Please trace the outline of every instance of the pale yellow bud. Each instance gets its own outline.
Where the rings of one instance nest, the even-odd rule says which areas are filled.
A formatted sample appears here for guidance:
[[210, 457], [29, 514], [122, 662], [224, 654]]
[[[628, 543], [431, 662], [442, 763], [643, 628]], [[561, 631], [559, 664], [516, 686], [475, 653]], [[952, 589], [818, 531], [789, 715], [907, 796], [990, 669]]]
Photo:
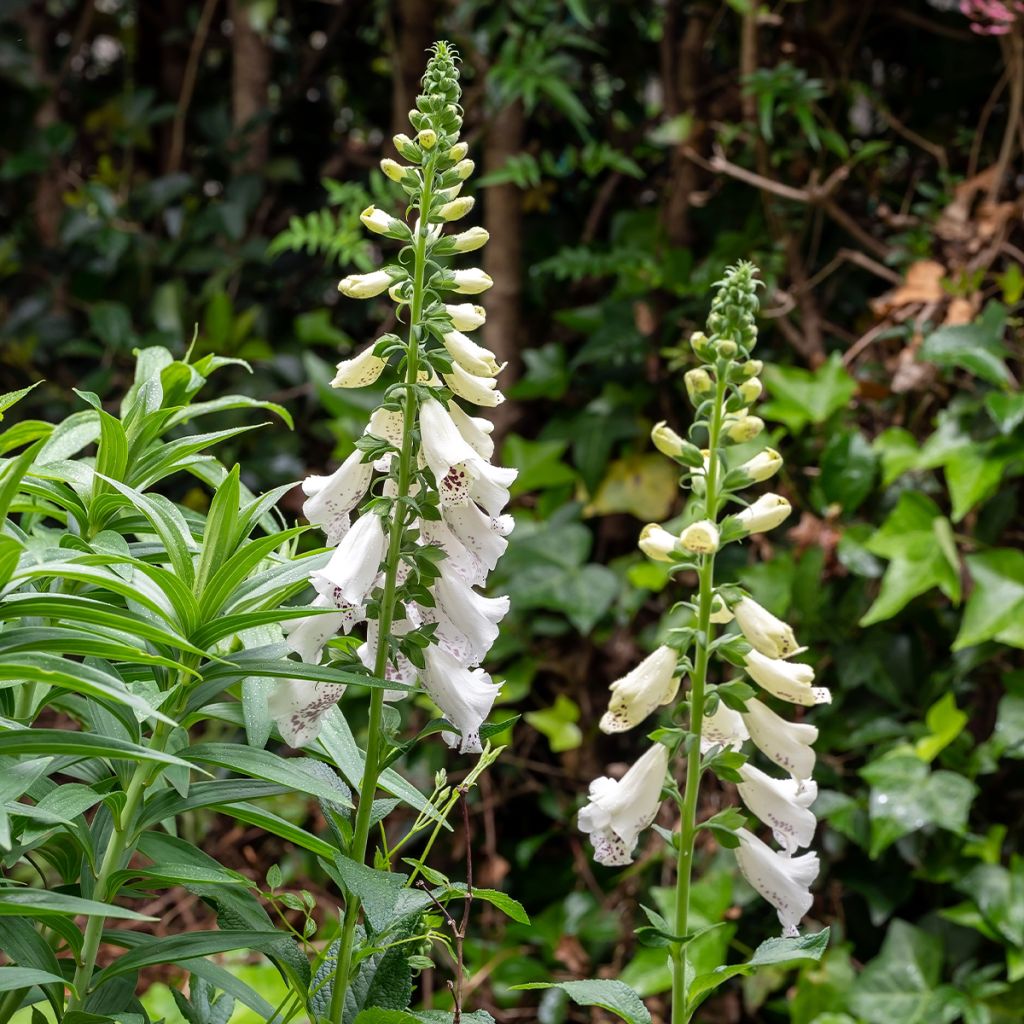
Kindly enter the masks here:
[[738, 386], [737, 390], [744, 401], [749, 405], [756, 401], [761, 396], [763, 389], [762, 384], [759, 378], [755, 376], [742, 381]]
[[437, 142], [437, 133], [432, 129], [426, 128], [419, 131], [417, 135], [417, 141], [425, 150], [429, 150], [433, 149]]
[[668, 562], [675, 560], [679, 543], [679, 539], [661, 526], [652, 523], [644, 526], [641, 532], [638, 544], [641, 551], [649, 557], [657, 561]]
[[449, 152], [449, 155], [453, 161], [459, 162], [465, 158], [468, 153], [468, 144], [464, 142], [460, 142], [452, 146]]
[[383, 158], [380, 163], [381, 169], [386, 176], [393, 181], [400, 183], [403, 181], [407, 168], [390, 158]]
[[441, 206], [437, 212], [445, 221], [452, 221], [457, 220], [465, 216], [473, 209], [474, 203], [474, 198], [470, 196], [463, 196], [455, 199]]
[[697, 554], [712, 554], [718, 550], [720, 538], [717, 526], [711, 520], [702, 520], [691, 524], [684, 529], [680, 535], [679, 542], [684, 549]]
[[764, 421], [755, 416], [744, 415], [736, 418], [728, 423], [725, 433], [732, 442], [743, 443], [752, 440], [758, 436], [764, 428]]
[[704, 368], [696, 368], [685, 372], [684, 379], [687, 392], [693, 404], [699, 404], [705, 395], [714, 390], [714, 384], [709, 373]]

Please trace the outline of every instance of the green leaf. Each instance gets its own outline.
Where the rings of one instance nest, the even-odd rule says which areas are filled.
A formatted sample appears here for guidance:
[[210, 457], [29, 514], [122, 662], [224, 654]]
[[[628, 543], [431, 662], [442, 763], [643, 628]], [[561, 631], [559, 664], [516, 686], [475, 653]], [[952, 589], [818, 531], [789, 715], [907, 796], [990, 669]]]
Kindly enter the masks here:
[[583, 980], [563, 982], [537, 982], [513, 986], [513, 990], [531, 990], [555, 988], [567, 993], [576, 1004], [582, 1006], [597, 1006], [614, 1014], [629, 1024], [651, 1024], [650, 1014], [636, 993], [623, 982], [615, 980]]
[[820, 484], [825, 502], [839, 504], [845, 512], [850, 513], [856, 510], [870, 494], [874, 484], [876, 468], [876, 457], [870, 444], [859, 430], [852, 430], [834, 434], [827, 443], [822, 454]]
[[1024, 420], [1024, 392], [991, 391], [985, 397], [985, 406], [1001, 434], [1006, 435], [1012, 434]]
[[298, 792], [352, 806], [340, 790], [327, 784], [305, 766], [302, 758], [286, 759], [265, 750], [229, 743], [207, 743], [186, 748], [182, 753], [190, 762], [210, 765], [233, 771], [239, 774], [287, 786]]
[[212, 809], [220, 812], [241, 822], [252, 825], [266, 832], [278, 836], [300, 848], [305, 849], [325, 859], [332, 860], [337, 851], [331, 844], [281, 817], [256, 805], [245, 803], [231, 803], [220, 805], [211, 805]]
[[1006, 309], [999, 302], [991, 301], [986, 306], [979, 320], [969, 324], [944, 326], [926, 336], [918, 352], [918, 358], [944, 368], [960, 368], [996, 386], [1006, 386], [1012, 379], [1004, 361], [1007, 353], [1002, 340], [1006, 323]]
[[67, 985], [75, 993], [74, 987], [61, 976], [50, 972], [33, 968], [14, 966], [0, 966], [0, 992], [7, 992], [35, 986], [40, 986], [56, 982], [63, 986]]
[[392, 919], [398, 899], [404, 888], [409, 876], [403, 873], [380, 871], [355, 861], [338, 853], [333, 860], [347, 889], [359, 898], [368, 922], [377, 933], [383, 931]]
[[857, 391], [857, 384], [846, 370], [839, 355], [835, 353], [814, 372], [800, 368], [771, 365], [765, 367], [764, 376], [770, 399], [761, 406], [761, 414], [764, 418], [784, 423], [793, 433], [799, 433], [806, 425], [823, 423], [833, 414], [847, 405]]
[[189, 762], [170, 754], [115, 738], [74, 731], [33, 727], [29, 729], [12, 729], [0, 732], [0, 755], [45, 754], [59, 755], [78, 759], [90, 757], [100, 757], [190, 767]]
[[952, 648], [955, 652], [999, 637], [1024, 615], [1024, 553], [1018, 549], [1000, 548], [967, 556], [966, 561], [973, 584], [960, 628]]
[[947, 693], [930, 707], [926, 715], [925, 723], [929, 731], [929, 735], [918, 739], [915, 745], [915, 752], [922, 761], [929, 763], [962, 732], [968, 721], [967, 713], [957, 708], [953, 693]]
[[564, 694], [560, 693], [556, 698], [555, 703], [552, 707], [525, 713], [524, 719], [547, 739], [552, 752], [559, 753], [578, 748], [583, 740], [583, 734], [577, 723], [580, 716], [580, 710], [577, 704]]
[[577, 477], [576, 473], [563, 459], [569, 441], [553, 440], [529, 441], [516, 434], [509, 434], [502, 451], [503, 464], [517, 469], [519, 474], [513, 484], [511, 491], [513, 496], [529, 492], [573, 485]]
[[[486, 902], [495, 907], [508, 917], [520, 924], [529, 925], [530, 919], [521, 903], [502, 891], [491, 889], [482, 889], [474, 887], [472, 891], [472, 899]], [[442, 899], [448, 896], [456, 895], [463, 898], [468, 895], [468, 889], [465, 883], [456, 883], [434, 893], [435, 898]]]
[[65, 916], [70, 917], [78, 916], [95, 917], [137, 921], [154, 921], [158, 918], [137, 913], [126, 908], [50, 891], [26, 888], [0, 888], [0, 916], [31, 917]]
[[953, 522], [959, 522], [977, 505], [991, 496], [998, 486], [1008, 466], [1020, 457], [1020, 445], [1010, 442], [997, 440], [989, 443], [973, 443], [951, 452], [944, 462], [944, 474], [949, 488], [952, 506], [951, 515]]
[[711, 972], [697, 975], [691, 983], [688, 992], [688, 1002], [691, 1009], [700, 1003], [707, 994], [732, 977], [753, 974], [762, 967], [791, 967], [803, 962], [820, 960], [828, 945], [830, 930], [826, 928], [819, 932], [795, 937], [773, 938], [761, 943], [754, 952], [751, 959], [741, 964], [720, 966]]

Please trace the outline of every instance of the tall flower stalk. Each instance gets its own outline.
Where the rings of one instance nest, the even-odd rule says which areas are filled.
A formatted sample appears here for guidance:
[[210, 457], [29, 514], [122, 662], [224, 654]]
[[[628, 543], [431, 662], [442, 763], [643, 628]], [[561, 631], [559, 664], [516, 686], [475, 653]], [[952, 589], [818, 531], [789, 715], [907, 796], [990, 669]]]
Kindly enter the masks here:
[[[338, 288], [349, 298], [366, 299], [387, 293], [397, 306], [397, 320], [407, 326], [404, 339], [387, 333], [338, 367], [334, 387], [364, 387], [397, 372], [351, 456], [329, 477], [309, 477], [304, 483], [306, 517], [323, 530], [335, 553], [310, 579], [318, 595], [311, 615], [292, 626], [288, 642], [304, 661], [319, 661], [333, 636], [362, 629], [365, 638], [355, 656], [376, 677], [393, 683], [394, 690], [371, 689], [366, 756], [349, 857], [361, 863], [366, 860], [374, 796], [387, 755], [383, 731], [385, 702], [403, 698], [418, 681], [450, 723], [444, 739], [461, 752], [481, 751], [480, 728], [500, 689], [479, 666], [494, 640], [509, 601], [477, 593], [506, 547], [512, 519], [502, 514], [516, 471], [492, 466], [491, 424], [466, 412], [455, 398], [486, 407], [504, 400], [494, 380], [501, 368], [492, 354], [467, 335], [486, 321], [483, 307], [446, 296], [476, 295], [492, 284], [483, 270], [448, 268], [445, 258], [482, 248], [489, 236], [481, 227], [446, 233], [444, 228], [472, 211], [474, 199], [460, 194], [474, 166], [459, 135], [462, 123], [457, 52], [445, 42], [434, 46], [410, 120], [415, 136], [397, 135], [393, 143], [405, 163], [385, 158], [381, 169], [405, 192], [408, 213], [404, 219], [371, 206], [360, 217], [370, 231], [403, 244], [396, 261], [372, 272], [345, 277]], [[278, 689], [272, 707], [283, 736], [297, 746], [315, 739], [324, 717], [343, 694], [343, 687], [295, 681]], [[340, 1023], [353, 970], [360, 902], [349, 892], [341, 922], [330, 1018]]]
[[[651, 433], [655, 446], [682, 468], [681, 486], [691, 491], [682, 530], [649, 523], [640, 534], [639, 548], [650, 557], [669, 564], [671, 574], [696, 573], [697, 589], [693, 599], [681, 603], [690, 613], [690, 623], [670, 631], [668, 641], [612, 687], [612, 700], [600, 726], [604, 732], [621, 732], [636, 727], [661, 706], [674, 703], [674, 717], [683, 724], [652, 733], [654, 744], [621, 779], [601, 778], [591, 784], [589, 803], [579, 813], [580, 828], [590, 834], [598, 863], [629, 865], [640, 832], [654, 822], [666, 791], [680, 812], [678, 832], [661, 832], [672, 844], [677, 868], [673, 920], [647, 910], [650, 925], [670, 951], [672, 978], [672, 1024], [689, 1022], [701, 997], [717, 983], [696, 985], [687, 964], [687, 945], [695, 936], [690, 919], [694, 852], [698, 831], [708, 829], [736, 854], [739, 868], [755, 890], [775, 906], [785, 937], [796, 937], [798, 923], [811, 906], [810, 886], [817, 874], [817, 854], [795, 852], [811, 843], [815, 822], [810, 806], [817, 794], [812, 774], [817, 730], [809, 724], [788, 722], [768, 706], [772, 699], [807, 706], [831, 700], [827, 689], [811, 686], [813, 668], [788, 659], [800, 653], [792, 629], [754, 601], [741, 587], [716, 580], [716, 556], [723, 546], [779, 526], [791, 512], [788, 500], [769, 491], [750, 503], [740, 492], [775, 475], [783, 463], [777, 452], [756, 445], [765, 424], [750, 409], [761, 393], [761, 363], [750, 356], [756, 342], [757, 283], [753, 265], [742, 263], [729, 270], [717, 287], [705, 332], [690, 340], [701, 365], [687, 372], [684, 383], [696, 413], [687, 441], [662, 422]], [[735, 784], [748, 811], [770, 828], [781, 850], [776, 851], [746, 828], [747, 820], [735, 807], [704, 821], [698, 821], [700, 785], [707, 772]], [[747, 740], [789, 777], [778, 778], [756, 768], [741, 750]], [[714, 661], [743, 670], [757, 688], [740, 677], [714, 682], [710, 672]], [[690, 682], [676, 703], [682, 675]], [[733, 623], [719, 635], [716, 628]]]

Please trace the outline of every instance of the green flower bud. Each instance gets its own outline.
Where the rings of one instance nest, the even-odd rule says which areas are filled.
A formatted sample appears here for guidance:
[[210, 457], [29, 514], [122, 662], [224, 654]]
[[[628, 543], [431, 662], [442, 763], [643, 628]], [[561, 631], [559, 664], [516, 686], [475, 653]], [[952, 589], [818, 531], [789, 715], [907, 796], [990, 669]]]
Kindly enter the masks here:
[[391, 158], [383, 158], [380, 163], [381, 170], [388, 178], [397, 183], [402, 183], [408, 169]]
[[712, 351], [708, 337], [702, 332], [694, 332], [691, 336], [690, 343], [693, 350], [700, 358], [711, 358]]
[[452, 146], [449, 152], [449, 156], [454, 163], [459, 163], [465, 158], [468, 153], [468, 144], [464, 142], [460, 142]]
[[434, 148], [437, 142], [437, 133], [432, 129], [426, 128], [419, 131], [417, 137], [417, 141], [423, 149], [428, 151]]
[[704, 368], [697, 368], [685, 372], [684, 379], [687, 392], [691, 400], [695, 405], [699, 405], [705, 396], [714, 390], [714, 383], [709, 373]]
[[727, 359], [731, 359], [735, 357], [738, 351], [738, 347], [734, 341], [726, 339], [719, 342], [717, 346], [716, 351], [719, 356]]
[[749, 377], [759, 376], [763, 369], [763, 361], [754, 359], [756, 360], [749, 360], [743, 364], [742, 370], [744, 374]]
[[761, 396], [763, 389], [760, 379], [755, 376], [747, 379], [738, 385], [737, 391], [746, 404], [751, 404]]

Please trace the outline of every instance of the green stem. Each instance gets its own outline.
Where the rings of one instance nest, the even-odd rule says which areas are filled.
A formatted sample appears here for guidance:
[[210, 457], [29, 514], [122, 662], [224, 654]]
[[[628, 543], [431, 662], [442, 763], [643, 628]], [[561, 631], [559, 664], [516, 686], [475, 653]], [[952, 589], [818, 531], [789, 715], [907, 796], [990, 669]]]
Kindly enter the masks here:
[[[413, 392], [418, 376], [419, 342], [417, 330], [423, 311], [427, 232], [426, 213], [430, 206], [434, 163], [433, 158], [425, 167], [414, 253], [414, 273], [406, 363], [403, 431], [396, 496], [387, 552], [385, 558], [385, 580], [379, 608], [377, 649], [375, 659], [374, 676], [382, 679], [387, 667], [388, 641], [394, 617], [398, 573], [407, 509], [404, 500], [409, 494], [412, 475], [417, 403]], [[366, 860], [372, 805], [380, 774], [384, 690], [375, 687], [371, 692], [366, 757], [360, 789], [352, 844], [349, 851], [350, 858], [361, 863]], [[355, 931], [360, 911], [360, 900], [351, 891], [347, 896], [330, 1009], [330, 1020], [336, 1024], [342, 1024], [345, 998], [350, 981]]]
[[[711, 616], [713, 596], [715, 554], [701, 555], [698, 573], [697, 651], [691, 679], [689, 725], [689, 747], [686, 754], [686, 775], [681, 807], [681, 818], [677, 857], [677, 872], [674, 931], [681, 939], [685, 939], [689, 926], [689, 912], [694, 846], [697, 827], [696, 817], [701, 773], [701, 740], [712, 629]], [[725, 373], [719, 371], [714, 406], [709, 427], [709, 446], [710, 454], [705, 482], [705, 518], [716, 521], [718, 503], [719, 449], [725, 393]], [[688, 1006], [685, 971], [685, 946], [679, 943], [672, 946], [673, 971], [671, 1024], [687, 1024], [691, 1018]]]
[[[113, 898], [110, 882], [113, 874], [122, 868], [126, 854], [132, 847], [132, 835], [135, 819], [144, 797], [146, 788], [151, 780], [153, 765], [146, 762], [137, 765], [131, 777], [126, 793], [125, 803], [119, 815], [115, 816], [113, 832], [102, 859], [91, 897], [95, 901], [106, 902]], [[84, 1004], [93, 975], [105, 920], [101, 917], [90, 917], [86, 925], [81, 955], [74, 977], [75, 994], [69, 1001], [68, 1010], [80, 1010]], [[151, 749], [162, 750], [168, 734], [161, 722], [154, 731]]]

